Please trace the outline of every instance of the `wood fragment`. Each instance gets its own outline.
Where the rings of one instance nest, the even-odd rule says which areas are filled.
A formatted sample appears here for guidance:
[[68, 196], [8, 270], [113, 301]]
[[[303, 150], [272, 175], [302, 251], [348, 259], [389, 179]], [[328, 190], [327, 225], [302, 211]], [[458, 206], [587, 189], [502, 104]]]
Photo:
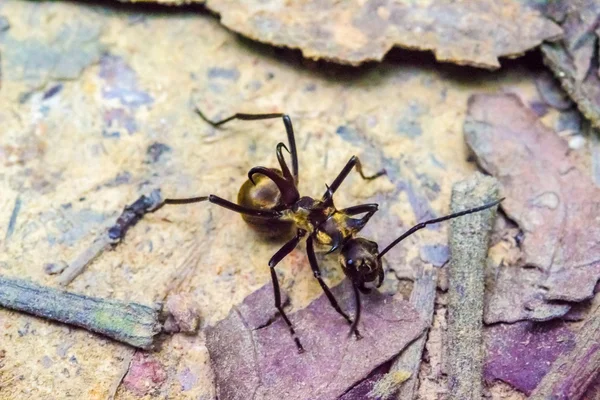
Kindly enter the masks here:
[[409, 370], [400, 370], [398, 371], [391, 371], [383, 375], [374, 385], [371, 391], [367, 395], [368, 399], [386, 400], [391, 398], [397, 392], [399, 387], [414, 375]]
[[[411, 373], [410, 377], [400, 386], [396, 396], [397, 400], [404, 399], [415, 399], [418, 380], [418, 374], [421, 362], [423, 350], [427, 339], [428, 328], [420, 337], [401, 353], [399, 357], [395, 360], [390, 369], [390, 373], [405, 371]], [[410, 302], [419, 313], [429, 329], [432, 323], [436, 292], [437, 272], [435, 268], [430, 265], [424, 265], [417, 273], [410, 299]]]
[[160, 208], [164, 203], [159, 189], [154, 189], [148, 196], [144, 195], [140, 196], [135, 202], [130, 205], [126, 206], [114, 224], [108, 230], [104, 232], [88, 247], [71, 262], [61, 275], [59, 281], [59, 285], [66, 286], [69, 284], [90, 264], [106, 250], [119, 244], [123, 239], [127, 231], [141, 220], [143, 216]]
[[107, 235], [104, 233], [99, 237], [70, 263], [60, 276], [58, 283], [63, 286], [66, 286], [72, 282], [89, 264], [103, 253], [106, 249], [110, 247], [111, 243]]
[[[470, 399], [477, 400], [482, 398], [483, 357], [484, 353], [483, 345], [482, 324], [484, 300], [484, 275], [490, 235], [497, 209], [493, 208], [480, 212], [452, 220], [449, 235], [451, 254], [451, 261], [449, 267], [448, 330], [448, 365], [449, 399], [466, 400]], [[452, 194], [451, 211], [455, 212], [489, 202], [498, 198], [498, 185], [495, 179], [477, 173], [472, 177], [454, 185]]]
[[70, 292], [58, 290], [36, 284], [25, 280], [0, 277], [0, 306], [56, 321], [77, 326], [104, 335], [120, 342], [144, 349], [150, 349], [153, 345], [154, 336], [160, 332], [161, 326], [158, 320], [159, 314], [158, 309], [136, 303], [89, 297]]
[[16, 221], [22, 205], [22, 201], [20, 197], [18, 196], [17, 196], [11, 215], [5, 236], [5, 241], [8, 241], [12, 235], [14, 231], [16, 225]]
[[564, 352], [553, 364], [551, 368], [531, 395], [530, 400], [578, 400], [586, 393], [586, 389], [600, 373], [600, 306], [597, 306], [589, 318], [576, 335], [575, 340], [575, 346], [569, 351]]
[[116, 398], [117, 392], [124, 378], [129, 370], [133, 357], [136, 351], [131, 349], [127, 349], [124, 353], [123, 360], [121, 363], [121, 367], [118, 374], [116, 378], [111, 385], [107, 399], [108, 400], [113, 400]]

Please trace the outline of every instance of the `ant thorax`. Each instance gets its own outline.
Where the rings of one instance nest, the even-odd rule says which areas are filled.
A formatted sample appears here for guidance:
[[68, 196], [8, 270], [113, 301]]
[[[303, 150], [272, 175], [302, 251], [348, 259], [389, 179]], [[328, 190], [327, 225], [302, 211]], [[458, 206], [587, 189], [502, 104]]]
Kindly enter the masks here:
[[353, 218], [341, 211], [336, 209], [331, 200], [326, 202], [308, 197], [301, 197], [289, 211], [285, 218], [294, 222], [298, 228], [306, 231], [314, 237], [315, 241], [319, 244], [327, 246], [331, 246], [332, 251], [336, 249], [361, 229], [363, 224], [357, 224], [358, 220]]
[[320, 226], [332, 215], [337, 211], [333, 205], [334, 204], [326, 204], [319, 200], [318, 200], [305, 196], [299, 199], [289, 211], [287, 218], [292, 220], [299, 229], [305, 230], [311, 234], [319, 229]]

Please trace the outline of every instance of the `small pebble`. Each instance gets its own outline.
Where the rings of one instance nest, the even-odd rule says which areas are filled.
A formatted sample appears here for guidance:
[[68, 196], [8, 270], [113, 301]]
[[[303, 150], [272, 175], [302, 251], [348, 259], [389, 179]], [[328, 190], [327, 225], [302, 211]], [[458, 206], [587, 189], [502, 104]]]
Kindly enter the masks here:
[[199, 322], [199, 306], [189, 295], [179, 294], [173, 294], [168, 297], [165, 306], [169, 313], [164, 325], [164, 331], [171, 333], [179, 332], [188, 333], [193, 333], [198, 330]]
[[586, 144], [586, 140], [583, 136], [579, 135], [575, 135], [570, 138], [568, 142], [569, 148], [573, 150], [577, 150], [583, 148]]
[[58, 274], [65, 270], [68, 266], [66, 262], [62, 261], [58, 261], [60, 262], [52, 263], [48, 263], [44, 265], [44, 272], [47, 274], [51, 275]]

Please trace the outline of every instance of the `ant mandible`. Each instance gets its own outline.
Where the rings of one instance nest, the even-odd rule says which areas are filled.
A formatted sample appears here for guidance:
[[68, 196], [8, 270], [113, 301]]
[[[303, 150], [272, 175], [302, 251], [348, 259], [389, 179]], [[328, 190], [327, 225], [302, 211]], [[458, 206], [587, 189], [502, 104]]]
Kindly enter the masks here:
[[[487, 209], [497, 205], [502, 199], [488, 204], [417, 224], [395, 240], [380, 253], [376, 242], [356, 236], [378, 209], [378, 203], [362, 204], [339, 210], [334, 207], [333, 195], [354, 167], [364, 180], [372, 180], [387, 173], [382, 170], [371, 176], [364, 175], [359, 158], [353, 155], [331, 184], [326, 186], [326, 190], [320, 201], [298, 193], [298, 158], [292, 122], [289, 116], [281, 113], [255, 114], [238, 113], [216, 122], [209, 119], [199, 109], [195, 110], [204, 121], [216, 128], [232, 120], [258, 120], [282, 118], [287, 133], [289, 149], [281, 142], [276, 145], [276, 153], [280, 169], [258, 166], [250, 169], [248, 177], [239, 190], [237, 204], [214, 195], [174, 199], [165, 199], [163, 204], [186, 204], [207, 201], [241, 214], [246, 223], [260, 234], [271, 238], [288, 234], [295, 226], [295, 235], [274, 254], [269, 263], [274, 293], [275, 306], [286, 323], [300, 353], [304, 350], [291, 322], [282, 308], [279, 282], [274, 268], [306, 237], [306, 251], [312, 271], [332, 306], [351, 326], [350, 334], [354, 333], [357, 339], [362, 338], [357, 328], [361, 310], [360, 293], [369, 293], [371, 289], [364, 286], [377, 280], [375, 287], [380, 287], [385, 277], [381, 258], [397, 244], [410, 235], [428, 225]], [[356, 309], [354, 321], [342, 310], [321, 275], [314, 248], [315, 243], [330, 247], [328, 254], [340, 249], [340, 260], [343, 271], [353, 284]], [[291, 153], [292, 165], [291, 172], [284, 158], [282, 148]], [[353, 216], [364, 214], [360, 219]]]

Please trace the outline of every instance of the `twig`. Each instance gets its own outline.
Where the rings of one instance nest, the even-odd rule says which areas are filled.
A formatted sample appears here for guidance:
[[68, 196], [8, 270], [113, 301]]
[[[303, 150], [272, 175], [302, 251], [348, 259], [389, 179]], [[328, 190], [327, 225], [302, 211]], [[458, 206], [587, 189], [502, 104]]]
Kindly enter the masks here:
[[66, 286], [70, 283], [95, 259], [103, 253], [106, 249], [110, 247], [111, 242], [106, 234], [99, 237], [88, 247], [72, 261], [59, 277], [58, 282], [61, 286]]
[[[416, 398], [415, 393], [417, 388], [418, 374], [422, 358], [422, 354], [427, 338], [427, 330], [415, 341], [404, 350], [392, 365], [390, 369], [390, 373], [403, 371], [411, 373], [411, 377], [402, 384], [399, 389], [396, 396], [397, 400], [408, 400]], [[437, 271], [431, 265], [427, 265], [418, 270], [411, 295], [410, 302], [420, 314], [422, 318], [426, 321], [427, 327], [431, 326], [433, 315], [436, 291], [436, 285]]]
[[126, 353], [123, 359], [119, 373], [116, 378], [113, 382], [109, 390], [109, 394], [106, 400], [114, 400], [116, 396], [118, 390], [124, 378], [129, 370], [135, 351], [130, 349], [126, 349]]
[[59, 284], [65, 286], [72, 282], [88, 265], [110, 247], [114, 247], [120, 243], [124, 237], [127, 231], [141, 220], [143, 216], [158, 209], [164, 204], [159, 189], [154, 189], [148, 196], [144, 195], [140, 196], [135, 202], [128, 206], [126, 206], [121, 214], [117, 219], [116, 223], [99, 237], [87, 248], [70, 263], [68, 267], [64, 270], [59, 279]]
[[530, 397], [533, 400], [578, 400], [584, 395], [588, 386], [600, 372], [600, 304], [590, 315], [588, 321], [584, 324], [576, 335], [574, 348], [562, 354], [552, 365], [548, 373], [544, 377]]
[[161, 331], [161, 326], [158, 321], [159, 313], [158, 309], [135, 303], [130, 303], [113, 300], [90, 297], [46, 287], [23, 280], [0, 277], [0, 306], [56, 321], [81, 327], [88, 330], [102, 334], [116, 340], [138, 348], [147, 349], [152, 348], [154, 337]]
[[8, 241], [12, 235], [14, 231], [16, 225], [16, 221], [20, 210], [21, 208], [22, 202], [19, 196], [17, 196], [11, 215], [8, 226], [5, 236], [5, 241]]
[[[449, 235], [451, 258], [449, 269], [448, 330], [448, 357], [449, 399], [466, 400], [482, 400], [482, 374], [483, 370], [482, 323], [484, 300], [484, 274], [491, 230], [497, 209], [493, 208], [452, 220]], [[454, 212], [498, 199], [498, 185], [495, 179], [476, 173], [474, 177], [453, 185], [451, 208]]]

